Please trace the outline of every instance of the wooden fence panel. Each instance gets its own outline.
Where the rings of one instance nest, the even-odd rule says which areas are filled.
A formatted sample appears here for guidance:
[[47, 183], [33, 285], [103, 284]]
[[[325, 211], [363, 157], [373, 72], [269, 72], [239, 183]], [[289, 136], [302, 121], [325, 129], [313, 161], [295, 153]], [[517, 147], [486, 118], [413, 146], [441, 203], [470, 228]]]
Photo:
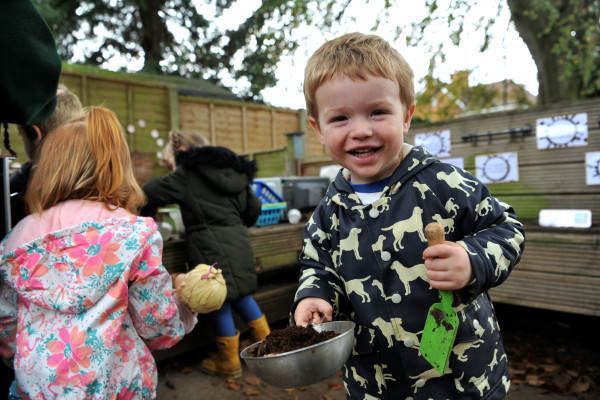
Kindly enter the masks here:
[[304, 125], [300, 119], [299, 112], [295, 110], [276, 109], [273, 115], [274, 121], [273, 120], [275, 136], [275, 148], [287, 147], [287, 140], [286, 133], [293, 132], [303, 131], [303, 127]]
[[257, 173], [257, 177], [267, 177], [291, 175], [287, 169], [288, 161], [286, 149], [284, 148], [275, 151], [261, 152], [252, 154], [252, 158], [256, 161], [258, 169]]
[[[268, 109], [254, 109], [251, 113], [249, 108], [247, 116], [248, 151], [249, 152], [254, 152], [277, 148], [273, 145], [272, 134], [272, 127], [271, 114]], [[282, 131], [280, 135], [284, 135]]]
[[[406, 141], [413, 144], [416, 134], [447, 130], [451, 131], [451, 157], [463, 157], [465, 169], [475, 174], [475, 158], [480, 155], [488, 155], [509, 152], [516, 152], [518, 157], [518, 182], [495, 183], [488, 185], [493, 194], [512, 204], [520, 217], [530, 223], [536, 224], [540, 209], [548, 208], [580, 208], [592, 210], [593, 224], [597, 226], [600, 222], [600, 185], [586, 185], [586, 174], [585, 153], [600, 150], [600, 98], [575, 103], [535, 107], [528, 110], [489, 114], [427, 125], [414, 125], [407, 136]], [[537, 145], [536, 130], [537, 119], [547, 118], [580, 113], [587, 113], [588, 145], [540, 150]], [[492, 132], [521, 128], [528, 125], [532, 128], [529, 134], [482, 136], [475, 143], [463, 140], [463, 135]]]
[[128, 85], [126, 82], [118, 81], [109, 81], [104, 79], [88, 78], [86, 81], [87, 102], [85, 106], [90, 105], [103, 106], [113, 110], [125, 128], [127, 126], [128, 116]]
[[[166, 88], [159, 89], [146, 87], [138, 85], [132, 85], [131, 89], [132, 93], [131, 97], [132, 103], [128, 108], [128, 125], [132, 125], [136, 131], [128, 134], [134, 138], [131, 142], [130, 151], [151, 156], [155, 159], [157, 151], [161, 151], [168, 140], [168, 133], [170, 129], [170, 120], [168, 98], [168, 92]], [[151, 135], [153, 131], [159, 132], [157, 139]], [[162, 142], [156, 140], [162, 138]]]
[[[192, 95], [202, 89], [197, 81], [139, 74], [130, 74], [107, 71], [92, 67], [64, 65], [60, 81], [80, 98], [84, 106], [102, 105], [114, 111], [125, 130], [133, 128], [134, 133], [127, 133], [128, 143], [133, 154], [136, 177], [143, 183], [152, 175], [162, 175], [168, 172], [161, 164], [157, 154], [168, 139], [168, 132], [172, 129], [192, 129], [200, 131], [216, 145], [227, 146], [237, 153], [249, 154], [281, 149], [288, 146], [287, 133], [305, 130], [304, 110], [294, 110], [232, 100], [232, 94], [229, 99]], [[304, 150], [306, 155], [323, 154], [322, 147], [314, 135], [310, 135]], [[15, 166], [27, 161], [20, 138], [16, 134], [11, 136], [13, 147], [18, 154]], [[279, 168], [269, 167], [272, 171], [288, 169], [288, 165], [281, 164]], [[158, 137], [151, 136], [153, 131], [158, 131]], [[224, 94], [213, 90], [219, 96]]]
[[[413, 126], [406, 140], [411, 144], [417, 134], [447, 130], [451, 131], [451, 157], [463, 157], [465, 168], [475, 174], [475, 156], [510, 152], [516, 152], [518, 159], [518, 182], [487, 184], [493, 194], [514, 207], [520, 220], [527, 224], [524, 256], [506, 282], [490, 291], [494, 301], [553, 310], [600, 316], [600, 292], [597, 288], [600, 283], [600, 185], [586, 185], [585, 153], [600, 151], [600, 98], [571, 104], [565, 104], [537, 107], [524, 111], [499, 113], [472, 117], [435, 124]], [[548, 118], [587, 112], [588, 141], [585, 146], [538, 149], [536, 135], [536, 126], [538, 118]], [[539, 212], [543, 209], [587, 209], [592, 211], [592, 227], [588, 229], [573, 229], [538, 227]], [[530, 134], [501, 135], [488, 137], [482, 135], [475, 144], [462, 139], [463, 135], [517, 129], [527, 125], [531, 126]]]
[[183, 130], [197, 130], [208, 138], [210, 138], [210, 112], [208, 103], [199, 103], [186, 100], [188, 98], [182, 98], [179, 102], [179, 110], [180, 128]]
[[63, 72], [60, 79], [61, 83], [65, 85], [70, 91], [77, 95], [84, 105], [87, 103], [84, 100], [84, 80], [85, 82], [84, 76], [67, 74]]
[[306, 157], [314, 157], [323, 156], [329, 158], [326, 152], [324, 147], [319, 140], [317, 134], [308, 122], [306, 125], [306, 133], [305, 137], [306, 143], [306, 150], [307, 148]]
[[232, 107], [225, 105], [215, 105], [212, 109], [215, 127], [213, 144], [226, 147], [237, 153], [244, 153], [242, 137], [242, 107]]

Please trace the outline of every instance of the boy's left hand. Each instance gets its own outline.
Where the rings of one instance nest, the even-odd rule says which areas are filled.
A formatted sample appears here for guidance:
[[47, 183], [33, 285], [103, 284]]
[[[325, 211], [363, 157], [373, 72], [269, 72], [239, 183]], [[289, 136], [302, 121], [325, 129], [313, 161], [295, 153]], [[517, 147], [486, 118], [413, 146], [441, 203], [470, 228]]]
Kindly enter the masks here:
[[468, 254], [461, 246], [453, 242], [447, 242], [429, 247], [423, 252], [424, 263], [427, 269], [426, 274], [430, 282], [431, 286], [439, 290], [459, 290], [466, 286], [473, 278], [472, 273], [472, 268]]

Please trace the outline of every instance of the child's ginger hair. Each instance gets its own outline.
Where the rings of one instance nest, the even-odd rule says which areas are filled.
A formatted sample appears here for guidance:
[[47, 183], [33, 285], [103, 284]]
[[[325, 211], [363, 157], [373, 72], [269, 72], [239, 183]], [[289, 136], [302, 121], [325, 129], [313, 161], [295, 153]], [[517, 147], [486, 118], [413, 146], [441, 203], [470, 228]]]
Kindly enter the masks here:
[[66, 199], [76, 199], [103, 202], [109, 210], [113, 207], [122, 207], [136, 215], [147, 200], [134, 176], [129, 150], [120, 124], [114, 112], [102, 107], [90, 107], [85, 109], [82, 116], [68, 121], [61, 125], [48, 136], [41, 151], [39, 160], [25, 195], [25, 200], [31, 213], [40, 213]]
[[323, 44], [308, 60], [305, 70], [303, 90], [306, 102], [307, 115], [318, 120], [318, 110], [315, 98], [316, 91], [322, 84], [335, 78], [346, 76], [354, 80], [367, 80], [368, 76], [382, 77], [399, 83], [401, 101], [407, 111], [415, 103], [414, 74], [410, 66], [401, 54], [386, 41], [377, 35], [367, 35], [360, 33], [349, 33], [336, 38]]

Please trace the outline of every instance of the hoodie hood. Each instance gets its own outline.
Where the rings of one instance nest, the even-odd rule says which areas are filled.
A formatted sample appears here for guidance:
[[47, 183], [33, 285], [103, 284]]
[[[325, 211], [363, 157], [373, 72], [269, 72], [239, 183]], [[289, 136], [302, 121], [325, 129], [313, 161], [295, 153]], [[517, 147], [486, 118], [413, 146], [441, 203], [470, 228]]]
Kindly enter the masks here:
[[[128, 282], [132, 262], [143, 248], [147, 233], [156, 231], [156, 225], [151, 218], [132, 217], [89, 222], [73, 226], [46, 234], [23, 244], [4, 254], [6, 240], [0, 246], [2, 257], [0, 264], [0, 273], [4, 282], [13, 288], [24, 302], [32, 303], [41, 308], [68, 313], [79, 314], [101, 302], [118, 298], [127, 291], [127, 287], [123, 287], [123, 282]], [[160, 259], [154, 260], [160, 265]], [[21, 222], [33, 222], [25, 220]]]
[[255, 161], [247, 159], [234, 153], [234, 152], [227, 148], [219, 146], [203, 146], [205, 147], [193, 148], [177, 153], [175, 157], [176, 165], [193, 171], [198, 174], [211, 183], [213, 187], [226, 194], [231, 195], [244, 191], [253, 180], [257, 171], [257, 167]]
[[[402, 148], [402, 152], [404, 155], [402, 162], [392, 174], [387, 186], [384, 190], [384, 194], [392, 194], [398, 191], [400, 187], [421, 171], [440, 161], [432, 155], [422, 146], [413, 146], [405, 143]], [[345, 169], [341, 169], [328, 189], [326, 196], [339, 205], [346, 208], [351, 208], [361, 204], [361, 203], [348, 181], [349, 177], [349, 172]]]

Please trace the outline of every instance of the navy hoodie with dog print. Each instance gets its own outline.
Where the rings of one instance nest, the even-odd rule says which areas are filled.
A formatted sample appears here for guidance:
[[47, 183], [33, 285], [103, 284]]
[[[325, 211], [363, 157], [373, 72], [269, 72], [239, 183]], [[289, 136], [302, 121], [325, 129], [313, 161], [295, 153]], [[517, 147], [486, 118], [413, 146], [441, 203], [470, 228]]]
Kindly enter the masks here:
[[[381, 197], [369, 205], [363, 205], [347, 180], [347, 170], [340, 171], [308, 222], [304, 232], [304, 246], [300, 256], [301, 274], [292, 313], [299, 301], [309, 296], [327, 300], [333, 306], [334, 318], [351, 320], [356, 323], [354, 348], [342, 371], [348, 399], [501, 399], [507, 393], [510, 380], [505, 349], [488, 290], [504, 282], [521, 256], [524, 245], [524, 227], [517, 219], [512, 207], [492, 196], [486, 186], [468, 172], [437, 160], [421, 147], [404, 144], [404, 159], [392, 175]], [[421, 255], [427, 246], [423, 227], [435, 220], [444, 226], [447, 240], [460, 244], [469, 254], [475, 280], [462, 290], [454, 292], [454, 309], [458, 312], [459, 324], [455, 342], [443, 377], [420, 355], [419, 344], [430, 305], [439, 301], [439, 292], [429, 285]]]

